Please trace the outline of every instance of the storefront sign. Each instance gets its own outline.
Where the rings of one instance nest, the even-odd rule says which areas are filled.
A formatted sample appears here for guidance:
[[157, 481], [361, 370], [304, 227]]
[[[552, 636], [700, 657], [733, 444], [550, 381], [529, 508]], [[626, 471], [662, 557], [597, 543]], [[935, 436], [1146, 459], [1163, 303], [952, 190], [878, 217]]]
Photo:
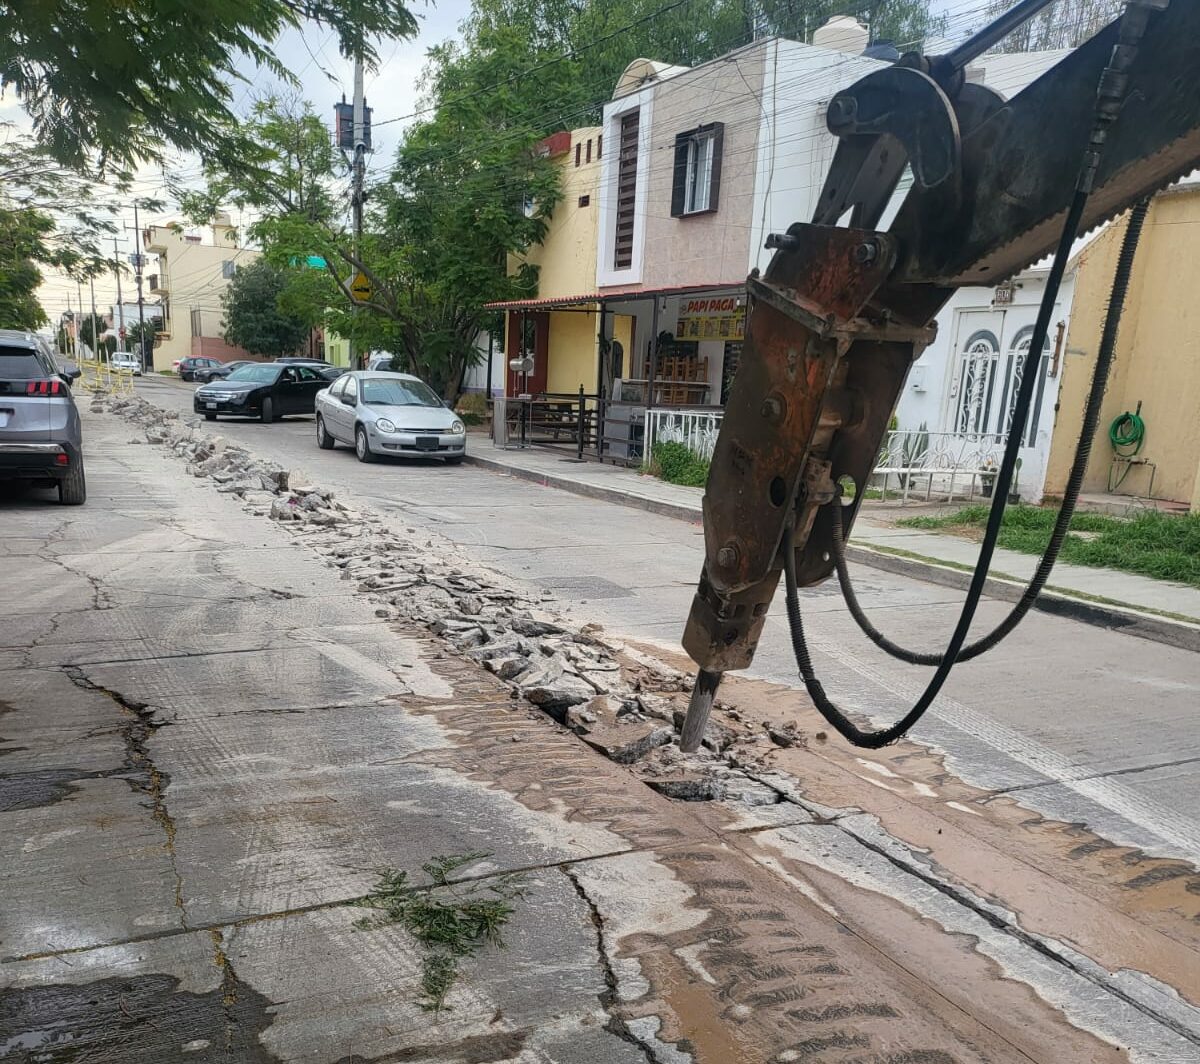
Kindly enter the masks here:
[[745, 320], [745, 308], [737, 296], [685, 299], [680, 301], [676, 333], [676, 340], [720, 340], [739, 341], [744, 338]]

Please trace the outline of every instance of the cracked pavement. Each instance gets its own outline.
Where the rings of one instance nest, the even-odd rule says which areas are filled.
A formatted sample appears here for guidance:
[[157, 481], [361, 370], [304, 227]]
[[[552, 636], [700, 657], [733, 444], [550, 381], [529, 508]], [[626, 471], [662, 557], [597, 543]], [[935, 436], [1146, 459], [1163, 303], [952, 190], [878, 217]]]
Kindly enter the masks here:
[[[1056, 821], [955, 777], [928, 749], [905, 743], [868, 760], [811, 741], [746, 760], [745, 770], [774, 800], [671, 801], [636, 764], [616, 764], [423, 627], [377, 618], [378, 600], [344, 579], [297, 529], [253, 514], [158, 447], [128, 445], [131, 427], [110, 416], [85, 415], [91, 498], [84, 510], [61, 510], [37, 494], [0, 494], [0, 543], [8, 587], [0, 632], [0, 1060], [416, 1062], [751, 1062], [1192, 1061], [1200, 1051], [1195, 868]], [[459, 874], [485, 878], [524, 869], [531, 885], [497, 948], [468, 959], [444, 1013], [419, 1008], [420, 948], [400, 927], [355, 928], [355, 908], [383, 866], [414, 870], [436, 855], [488, 851]], [[751, 679], [731, 691], [740, 716], [801, 714], [794, 694]]]

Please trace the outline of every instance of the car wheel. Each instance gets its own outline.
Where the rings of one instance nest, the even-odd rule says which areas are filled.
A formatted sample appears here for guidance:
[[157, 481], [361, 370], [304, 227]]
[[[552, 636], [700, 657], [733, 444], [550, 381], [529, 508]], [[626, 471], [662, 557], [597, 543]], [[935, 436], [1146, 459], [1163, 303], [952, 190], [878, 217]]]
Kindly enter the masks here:
[[335, 445], [335, 440], [327, 431], [323, 418], [318, 414], [316, 418], [316, 429], [318, 446], [322, 449], [333, 449]]
[[66, 477], [59, 480], [58, 484], [60, 505], [82, 505], [86, 500], [86, 484], [83, 463], [79, 461], [71, 468]]
[[217, 415], [212, 413], [205, 413], [204, 416], [206, 421], [217, 421]]
[[355, 434], [355, 450], [357, 458], [360, 462], [369, 463], [373, 461], [375, 457], [370, 449], [366, 431], [362, 426], [357, 426]]
[[444, 460], [447, 465], [457, 465], [462, 463], [464, 456], [462, 455], [453, 455], [445, 458]]
[[267, 397], [262, 400], [260, 412], [260, 419], [264, 424], [268, 424], [272, 422], [275, 416], [272, 399]]

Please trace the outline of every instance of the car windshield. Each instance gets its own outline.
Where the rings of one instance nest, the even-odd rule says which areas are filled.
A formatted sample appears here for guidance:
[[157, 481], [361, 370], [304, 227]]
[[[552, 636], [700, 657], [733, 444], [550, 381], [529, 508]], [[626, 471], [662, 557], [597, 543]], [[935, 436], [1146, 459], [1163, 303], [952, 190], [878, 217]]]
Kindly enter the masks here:
[[365, 378], [362, 382], [363, 403], [373, 405], [437, 407], [442, 407], [443, 403], [432, 389], [419, 380], [396, 377], [386, 378]]
[[269, 383], [274, 381], [281, 371], [279, 366], [268, 364], [251, 364], [239, 367], [229, 374], [226, 379], [230, 381], [241, 381], [263, 383]]

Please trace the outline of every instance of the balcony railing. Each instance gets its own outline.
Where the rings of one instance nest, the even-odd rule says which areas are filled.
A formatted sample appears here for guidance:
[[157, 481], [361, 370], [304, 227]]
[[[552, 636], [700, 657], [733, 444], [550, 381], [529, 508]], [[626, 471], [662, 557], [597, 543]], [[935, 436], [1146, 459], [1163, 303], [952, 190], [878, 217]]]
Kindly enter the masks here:
[[165, 275], [160, 278], [160, 274], [148, 274], [147, 279], [149, 290], [152, 294], [166, 294], [168, 290]]

